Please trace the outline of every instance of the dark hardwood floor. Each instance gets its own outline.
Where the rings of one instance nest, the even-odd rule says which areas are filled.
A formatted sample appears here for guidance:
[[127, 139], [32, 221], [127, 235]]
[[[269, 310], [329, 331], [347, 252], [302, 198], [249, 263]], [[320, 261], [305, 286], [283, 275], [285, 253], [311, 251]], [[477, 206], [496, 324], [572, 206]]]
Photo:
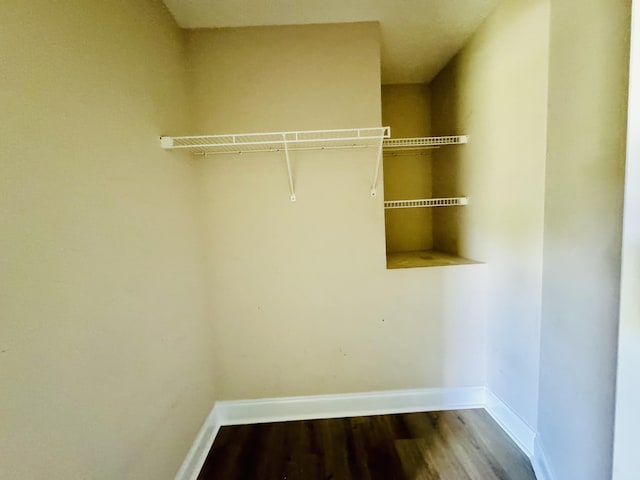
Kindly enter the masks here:
[[394, 480], [536, 480], [529, 460], [483, 409], [442, 412], [419, 413], [273, 423], [222, 427], [206, 460], [198, 479], [250, 480]]

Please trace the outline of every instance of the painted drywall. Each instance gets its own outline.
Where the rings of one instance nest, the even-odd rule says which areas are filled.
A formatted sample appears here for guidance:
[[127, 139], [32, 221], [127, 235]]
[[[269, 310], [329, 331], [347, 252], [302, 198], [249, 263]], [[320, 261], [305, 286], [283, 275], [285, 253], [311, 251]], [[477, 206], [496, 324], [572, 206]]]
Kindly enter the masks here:
[[8, 0], [0, 3], [0, 225], [0, 479], [172, 479], [214, 399], [212, 385], [214, 374], [204, 296], [200, 236], [194, 170], [187, 157], [160, 150], [158, 135], [188, 129], [183, 36], [160, 1], [70, 1], [61, 2]]
[[[217, 394], [224, 400], [426, 387], [484, 385], [484, 265], [386, 271], [383, 196], [371, 197], [369, 191], [376, 160], [375, 149], [292, 152], [298, 202], [290, 202], [284, 155], [279, 153], [209, 156], [199, 162], [203, 206], [206, 210], [208, 280], [214, 330], [211, 351], [215, 353]], [[189, 59], [196, 130], [202, 133], [248, 132], [381, 126], [379, 35], [377, 24], [365, 24], [202, 30], [189, 32]]]
[[[382, 122], [384, 126], [391, 126], [392, 138], [424, 137], [430, 135], [431, 125], [429, 88], [423, 84], [403, 84], [382, 86], [381, 96], [382, 104]], [[384, 154], [384, 200], [398, 200], [428, 198], [432, 198], [432, 157], [430, 149], [416, 152], [407, 151], [388, 153]], [[386, 248], [388, 252], [400, 252], [430, 250], [433, 246], [432, 223], [432, 208], [416, 208], [414, 209], [390, 209], [385, 211]]]
[[468, 145], [442, 148], [434, 152], [433, 181], [434, 196], [468, 196], [470, 204], [466, 207], [441, 209], [434, 213], [434, 244], [436, 249], [487, 262], [488, 266], [487, 291], [487, 382], [492, 391], [531, 426], [536, 426], [542, 272], [544, 183], [546, 139], [549, 0], [504, 0], [463, 49], [431, 84], [433, 135], [467, 134], [471, 137]]
[[586, 2], [568, 1], [551, 2], [548, 146], [546, 177], [543, 292], [539, 404], [539, 437], [556, 478], [605, 479], [611, 476], [620, 273], [621, 241], [630, 14], [630, 2], [626, 0], [591, 0]]
[[614, 442], [613, 480], [633, 480], [638, 474], [637, 464], [638, 446], [637, 433], [640, 429], [640, 374], [640, 296], [640, 225], [640, 137], [638, 133], [640, 129], [640, 6], [636, 1], [632, 8], [632, 31], [630, 55], [630, 64], [626, 152], [623, 232], [620, 306]]
[[240, 3], [236, 0], [164, 0], [180, 25], [186, 28], [205, 28], [324, 24], [362, 22], [380, 22], [382, 38], [381, 53], [382, 63], [381, 68], [383, 83], [391, 84], [424, 82], [431, 79], [454, 54], [496, 5], [499, 0], [472, 0], [450, 2], [438, 0], [403, 0], [401, 6], [396, 2], [381, 0], [306, 0], [296, 3], [285, 1], [244, 0]]

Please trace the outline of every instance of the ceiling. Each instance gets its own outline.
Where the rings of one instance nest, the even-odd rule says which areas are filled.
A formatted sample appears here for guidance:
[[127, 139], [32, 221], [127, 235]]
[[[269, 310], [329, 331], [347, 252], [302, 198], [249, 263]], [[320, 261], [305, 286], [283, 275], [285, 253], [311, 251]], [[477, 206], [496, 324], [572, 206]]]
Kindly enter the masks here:
[[500, 0], [268, 0], [163, 0], [182, 28], [207, 28], [335, 23], [380, 21], [382, 38], [382, 82], [386, 84], [429, 82], [450, 60], [493, 9]]

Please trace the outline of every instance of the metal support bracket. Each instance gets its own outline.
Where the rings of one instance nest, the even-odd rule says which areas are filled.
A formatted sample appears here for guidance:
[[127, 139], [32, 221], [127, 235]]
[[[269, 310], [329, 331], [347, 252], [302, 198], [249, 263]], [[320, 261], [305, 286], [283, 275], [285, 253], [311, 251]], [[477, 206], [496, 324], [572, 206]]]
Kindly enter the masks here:
[[290, 191], [290, 200], [295, 203], [296, 198], [294, 185], [291, 164], [289, 154], [288, 144], [286, 135], [282, 134], [285, 156], [286, 163], [288, 174], [289, 183]]
[[372, 184], [371, 191], [371, 196], [374, 197], [377, 195], [376, 189], [378, 182], [382, 161], [383, 153], [383, 140], [381, 137], [378, 149], [378, 155], [377, 160], [374, 177]]

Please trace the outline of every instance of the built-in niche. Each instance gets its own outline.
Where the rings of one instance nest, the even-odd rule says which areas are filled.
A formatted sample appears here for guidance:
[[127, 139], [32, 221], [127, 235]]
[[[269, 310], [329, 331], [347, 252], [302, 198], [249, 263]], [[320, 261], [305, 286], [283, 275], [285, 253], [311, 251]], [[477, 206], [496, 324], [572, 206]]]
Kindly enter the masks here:
[[456, 209], [463, 208], [469, 202], [462, 192], [455, 191], [457, 186], [455, 171], [439, 166], [434, 151], [439, 148], [463, 148], [468, 138], [458, 132], [447, 132], [445, 136], [433, 136], [434, 125], [438, 131], [437, 121], [431, 117], [430, 94], [428, 84], [400, 84], [382, 86], [382, 124], [391, 127], [391, 139], [385, 140], [383, 154], [385, 221], [387, 264], [388, 269], [456, 265], [476, 263], [472, 260], [460, 257], [458, 253], [459, 235], [455, 214]]

